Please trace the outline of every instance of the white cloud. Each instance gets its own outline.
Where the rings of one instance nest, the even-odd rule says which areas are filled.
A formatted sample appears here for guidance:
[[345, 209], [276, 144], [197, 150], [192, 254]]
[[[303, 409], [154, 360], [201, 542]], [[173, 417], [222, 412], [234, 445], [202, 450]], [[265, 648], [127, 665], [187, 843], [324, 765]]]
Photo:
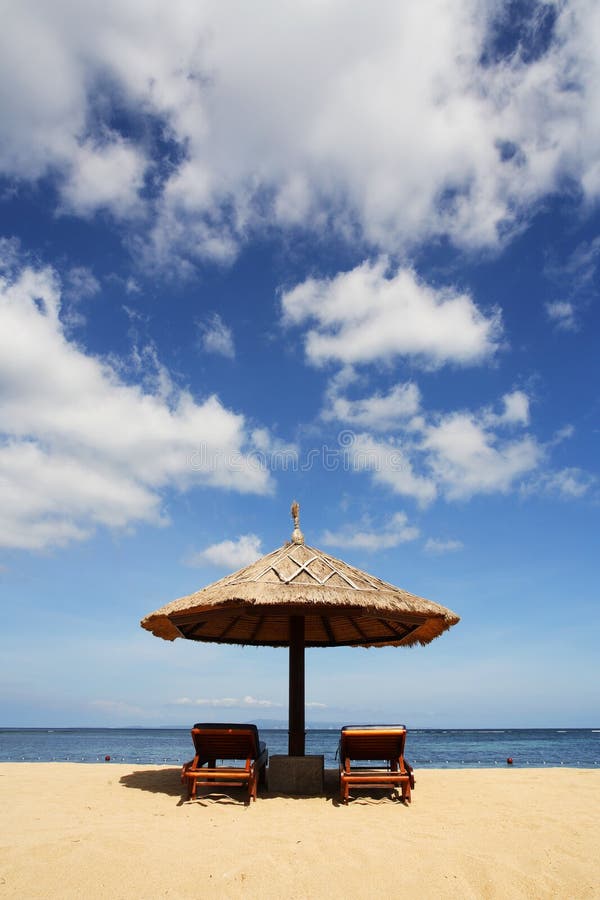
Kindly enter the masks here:
[[571, 438], [575, 433], [575, 429], [573, 425], [567, 424], [556, 431], [556, 432], [548, 443], [549, 448], [550, 447], [558, 445]]
[[118, 466], [78, 458], [77, 453], [55, 449], [46, 450], [35, 441], [12, 439], [0, 445], [0, 494], [2, 498], [0, 513], [0, 546], [36, 549], [49, 545], [58, 546], [89, 537], [95, 524], [122, 529], [135, 521], [150, 521], [161, 524], [160, 497], [128, 472], [119, 472]]
[[352, 443], [345, 449], [351, 468], [356, 472], [370, 472], [374, 481], [392, 489], [394, 493], [414, 498], [420, 505], [426, 505], [435, 499], [438, 490], [432, 478], [417, 473], [410, 458], [410, 448], [405, 446], [402, 441], [391, 438], [384, 440], [377, 440], [367, 433], [353, 435]]
[[193, 554], [187, 558], [186, 563], [191, 566], [201, 566], [207, 564], [234, 570], [241, 568], [257, 560], [261, 555], [261, 540], [257, 535], [250, 533], [241, 536], [235, 540], [226, 540], [211, 545], [203, 550]]
[[225, 324], [219, 314], [213, 313], [206, 322], [199, 323], [201, 334], [201, 346], [205, 352], [217, 354], [232, 359], [235, 357], [235, 350], [231, 328]]
[[462, 550], [464, 546], [462, 542], [458, 540], [450, 539], [445, 540], [441, 539], [429, 538], [424, 545], [424, 551], [427, 553], [437, 555]]
[[499, 414], [490, 409], [482, 411], [480, 417], [483, 423], [487, 426], [495, 427], [500, 426], [527, 426], [530, 422], [530, 399], [524, 391], [518, 390], [514, 390], [502, 396], [503, 411]]
[[361, 549], [372, 551], [388, 549], [399, 546], [400, 544], [414, 540], [419, 537], [419, 529], [408, 524], [408, 518], [405, 513], [400, 512], [393, 515], [389, 521], [379, 530], [361, 530], [356, 526], [346, 526], [337, 532], [325, 531], [322, 537], [322, 542], [326, 545], [334, 547]]
[[305, 338], [306, 359], [317, 366], [331, 360], [347, 365], [410, 357], [429, 367], [437, 367], [446, 363], [473, 364], [493, 355], [497, 347], [501, 329], [499, 312], [484, 317], [469, 295], [449, 288], [435, 289], [426, 284], [410, 269], [390, 270], [388, 257], [381, 257], [374, 262], [366, 261], [352, 270], [328, 279], [309, 279], [282, 294], [283, 318], [287, 326], [313, 323]]
[[61, 319], [66, 328], [82, 327], [86, 321], [86, 317], [81, 308], [81, 301], [92, 297], [99, 293], [101, 289], [100, 283], [89, 268], [82, 266], [76, 266], [66, 271], [62, 279], [62, 296], [63, 302], [61, 312]]
[[258, 699], [248, 695], [241, 698], [220, 698], [210, 699], [206, 698], [192, 699], [185, 697], [177, 699], [173, 701], [175, 705], [184, 706], [190, 706], [216, 708], [235, 708], [244, 709], [248, 708], [255, 709], [281, 708], [283, 704], [267, 699]]
[[369, 428], [378, 431], [388, 431], [401, 420], [414, 415], [419, 411], [420, 401], [420, 392], [416, 384], [411, 382], [394, 384], [386, 394], [377, 393], [361, 399], [351, 400], [339, 392], [334, 378], [327, 396], [327, 402], [322, 414], [324, 420], [334, 420], [347, 423], [360, 428]]
[[[266, 225], [303, 226], [322, 232], [329, 224], [353, 242], [362, 237], [382, 250], [397, 250], [443, 234], [464, 247], [497, 245], [521, 225], [540, 198], [575, 182], [591, 202], [600, 195], [600, 60], [597, 53], [600, 11], [592, 0], [534, 6], [529, 21], [551, 11], [557, 15], [553, 39], [535, 53], [509, 46], [503, 54], [490, 52], [496, 19], [504, 17], [503, 5], [472, 0], [423, 0], [417, 5], [381, 0], [374, 15], [362, 4], [298, 2], [291, 17], [286, 5], [269, 0], [228, 4], [148, 1], [142, 9], [133, 0], [107, 5], [29, 0], [6, 9], [0, 40], [0, 116], [3, 123], [0, 170], [12, 177], [33, 179], [58, 172], [64, 203], [84, 216], [101, 206], [127, 216], [136, 205], [147, 152], [161, 152], [148, 146], [149, 127], [126, 139], [106, 131], [115, 124], [110, 114], [115, 95], [121, 112], [134, 110], [137, 123], [160, 125], [184, 158], [173, 170], [162, 193], [148, 201], [157, 216], [151, 241], [158, 260], [176, 252], [190, 259], [210, 255], [227, 260], [252, 230]], [[541, 43], [541, 33], [529, 28], [527, 50]]]
[[524, 493], [538, 493], [554, 495], [564, 499], [578, 499], [584, 496], [598, 482], [596, 477], [577, 467], [569, 467], [561, 470], [544, 473], [523, 487]]
[[161, 509], [164, 489], [174, 486], [182, 490], [196, 484], [262, 493], [270, 489], [269, 475], [247, 453], [254, 448], [244, 417], [225, 408], [215, 395], [198, 402], [188, 391], [177, 387], [151, 351], [138, 357], [139, 383], [125, 380], [114, 364], [92, 356], [66, 338], [61, 322], [59, 283], [54, 271], [25, 268], [14, 281], [0, 281], [0, 492], [0, 544], [11, 547], [39, 548], [85, 538], [99, 524], [120, 529], [141, 521], [164, 523], [165, 516]]
[[[530, 425], [529, 398], [523, 391], [516, 390], [502, 396], [503, 412], [497, 413], [487, 407], [474, 412], [463, 411], [435, 414], [420, 408], [415, 415], [389, 424], [389, 432], [384, 439], [367, 432], [345, 434], [343, 452], [345, 465], [354, 472], [370, 472], [373, 481], [390, 488], [394, 493], [410, 497], [424, 507], [441, 494], [450, 500], [465, 499], [477, 494], [506, 492], [539, 467], [545, 456], [545, 448], [528, 432], [514, 437], [514, 431]], [[358, 400], [356, 408], [350, 403], [346, 408], [351, 417], [355, 409], [363, 408]], [[510, 439], [505, 436], [508, 428], [512, 435]]]
[[589, 289], [593, 289], [593, 283], [597, 273], [600, 256], [600, 237], [596, 237], [590, 241], [584, 241], [580, 243], [564, 262], [560, 263], [555, 260], [550, 261], [545, 268], [545, 274], [561, 285], [570, 296], [585, 294]]
[[501, 417], [501, 421], [508, 424], [528, 425], [530, 420], [529, 401], [529, 397], [522, 391], [516, 390], [503, 396], [504, 411]]
[[64, 296], [75, 302], [94, 296], [100, 291], [100, 283], [89, 268], [84, 266], [76, 266], [68, 270], [64, 279]]
[[139, 285], [133, 277], [128, 277], [125, 284], [125, 289], [127, 294], [138, 294], [142, 291]]
[[543, 457], [543, 450], [530, 434], [514, 440], [503, 441], [475, 415], [468, 413], [456, 412], [440, 417], [436, 422], [425, 426], [422, 445], [427, 455], [427, 463], [435, 480], [449, 499], [464, 499], [476, 494], [509, 491], [516, 480], [537, 468]]
[[0, 273], [6, 277], [10, 277], [16, 269], [20, 267], [22, 252], [20, 241], [14, 237], [8, 238], [0, 237]]
[[126, 217], [140, 211], [139, 191], [143, 185], [143, 179], [147, 161], [139, 150], [127, 143], [118, 136], [114, 136], [110, 142], [99, 146], [85, 144], [77, 147], [71, 156], [70, 167], [61, 192], [63, 206], [65, 211], [86, 217], [101, 209], [109, 209], [115, 216]]
[[577, 323], [575, 305], [569, 301], [553, 301], [545, 304], [546, 313], [551, 322], [555, 325], [557, 329], [565, 331], [576, 331], [578, 326]]
[[545, 268], [545, 274], [556, 283], [558, 292], [562, 293], [562, 299], [544, 303], [546, 316], [558, 331], [576, 332], [580, 329], [585, 312], [596, 300], [595, 284], [600, 256], [600, 236], [588, 241], [581, 242], [564, 262], [551, 261]]

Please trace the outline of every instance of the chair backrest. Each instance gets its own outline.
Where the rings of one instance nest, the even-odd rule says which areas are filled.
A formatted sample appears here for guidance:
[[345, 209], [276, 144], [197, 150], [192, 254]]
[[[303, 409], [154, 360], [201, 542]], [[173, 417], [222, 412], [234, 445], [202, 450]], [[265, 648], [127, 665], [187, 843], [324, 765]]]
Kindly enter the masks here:
[[406, 729], [403, 725], [396, 726], [347, 726], [342, 728], [340, 744], [340, 758], [358, 760], [386, 760], [397, 759], [404, 754], [406, 735]]
[[252, 724], [197, 723], [193, 727], [191, 732], [196, 752], [202, 759], [255, 759], [259, 754], [259, 737], [257, 727]]

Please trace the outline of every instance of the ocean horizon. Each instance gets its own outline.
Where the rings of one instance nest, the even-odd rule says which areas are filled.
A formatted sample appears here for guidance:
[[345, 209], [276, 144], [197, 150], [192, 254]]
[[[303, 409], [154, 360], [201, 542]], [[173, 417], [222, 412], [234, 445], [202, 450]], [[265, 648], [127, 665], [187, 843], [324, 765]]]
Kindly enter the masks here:
[[[417, 768], [493, 768], [507, 765], [507, 759], [511, 758], [513, 767], [541, 768], [559, 766], [570, 768], [595, 768], [600, 766], [600, 728], [476, 728], [459, 729], [409, 728], [406, 747], [406, 758]], [[0, 762], [54, 762], [152, 764], [180, 765], [193, 755], [189, 727], [47, 727], [34, 728], [0, 727]], [[310, 728], [306, 730], [306, 754], [323, 754], [326, 767], [336, 767], [338, 762], [336, 757], [340, 726], [333, 726]], [[262, 739], [266, 741], [270, 755], [287, 754], [287, 728], [259, 726]]]

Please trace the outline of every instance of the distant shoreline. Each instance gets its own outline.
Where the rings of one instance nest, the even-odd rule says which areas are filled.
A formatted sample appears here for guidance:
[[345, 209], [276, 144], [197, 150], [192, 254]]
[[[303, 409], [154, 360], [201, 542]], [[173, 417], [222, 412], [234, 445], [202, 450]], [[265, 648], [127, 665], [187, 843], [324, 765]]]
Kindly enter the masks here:
[[[515, 768], [600, 768], [600, 730], [592, 728], [509, 729], [505, 728], [459, 729], [409, 727], [406, 750], [407, 759], [417, 768], [442, 769], [467, 768], [476, 769], [505, 767], [509, 758]], [[106, 760], [127, 764], [168, 764], [179, 765], [191, 755], [190, 725], [183, 727], [130, 727], [70, 728], [66, 727], [0, 728], [0, 762], [63, 762], [96, 763]], [[306, 755], [324, 755], [325, 766], [336, 766], [340, 727], [306, 729]], [[288, 729], [266, 727], [259, 723], [259, 729], [271, 755], [288, 753]]]
[[[40, 725], [36, 726], [0, 725], [0, 733], [4, 731], [158, 731], [190, 731], [191, 723], [182, 725], [88, 725], [84, 726], [72, 725]], [[600, 734], [600, 726], [596, 725], [567, 726], [561, 725], [535, 726], [482, 726], [478, 727], [444, 726], [425, 726], [413, 725], [408, 727], [411, 732], [431, 731], [436, 732], [467, 732], [500, 733], [519, 731], [551, 731], [558, 732], [589, 731]], [[261, 730], [288, 732], [287, 725], [269, 725], [264, 721], [253, 719], [240, 719], [231, 716], [228, 721], [240, 721], [256, 724]], [[346, 720], [334, 725], [310, 724], [306, 726], [307, 731], [330, 731], [339, 730], [350, 722]], [[208, 721], [208, 716], [204, 720]]]

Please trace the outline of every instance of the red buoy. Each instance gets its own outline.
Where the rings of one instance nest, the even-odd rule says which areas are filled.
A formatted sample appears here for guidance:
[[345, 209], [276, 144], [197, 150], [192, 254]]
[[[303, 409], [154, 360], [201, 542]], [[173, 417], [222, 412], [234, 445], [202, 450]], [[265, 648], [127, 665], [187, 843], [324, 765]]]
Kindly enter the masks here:
[[111, 758], [110, 755], [106, 755], [105, 757], [105, 761], [108, 762], [112, 759]]
[[512, 757], [508, 757], [506, 761], [508, 765], [512, 765], [513, 763], [513, 759]]

